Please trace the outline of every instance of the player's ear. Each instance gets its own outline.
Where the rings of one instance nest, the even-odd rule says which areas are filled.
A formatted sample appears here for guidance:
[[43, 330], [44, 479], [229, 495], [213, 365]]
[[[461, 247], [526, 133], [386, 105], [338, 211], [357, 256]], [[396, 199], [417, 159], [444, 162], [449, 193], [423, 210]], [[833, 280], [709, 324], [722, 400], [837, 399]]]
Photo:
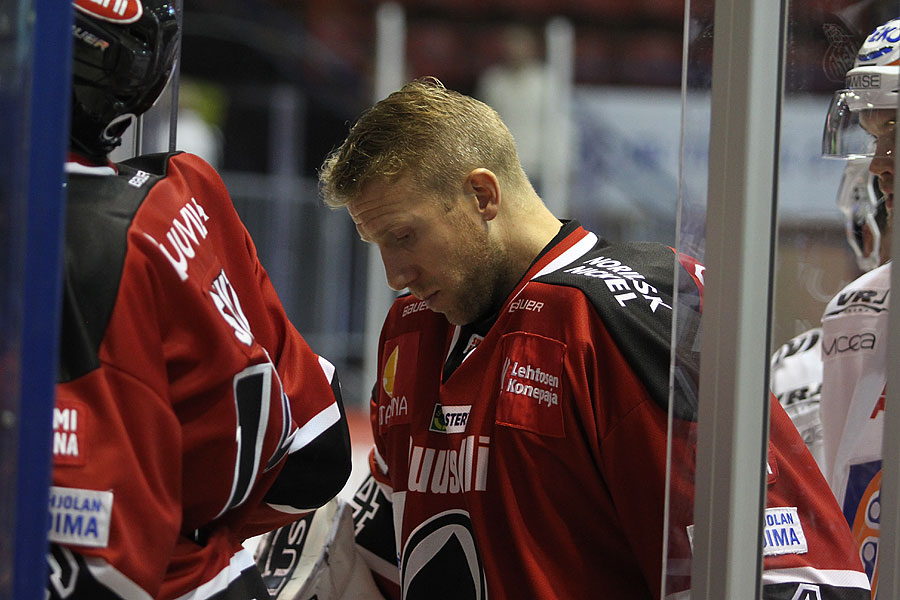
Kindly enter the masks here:
[[501, 199], [501, 187], [495, 174], [487, 168], [475, 168], [467, 175], [464, 186], [465, 194], [474, 196], [476, 203], [477, 209], [483, 220], [488, 221], [493, 220], [497, 215]]

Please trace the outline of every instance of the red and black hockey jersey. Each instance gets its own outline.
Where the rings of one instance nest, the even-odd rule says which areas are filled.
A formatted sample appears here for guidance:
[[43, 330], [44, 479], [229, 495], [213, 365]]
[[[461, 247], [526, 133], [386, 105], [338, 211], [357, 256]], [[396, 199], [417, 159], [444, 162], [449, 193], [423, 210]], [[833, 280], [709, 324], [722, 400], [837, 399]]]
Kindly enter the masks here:
[[54, 422], [54, 462], [50, 506], [50, 576], [48, 586], [50, 597], [203, 598], [252, 598], [257, 575], [242, 540], [288, 523], [331, 499], [342, 487], [350, 472], [349, 437], [334, 366], [313, 352], [290, 323], [220, 178], [208, 164], [189, 153], [140, 157], [111, 168], [68, 164], [68, 205], [61, 351]]
[[[453, 326], [411, 295], [396, 300], [382, 329], [378, 370], [381, 377], [373, 393], [371, 416], [375, 445], [370, 466], [389, 507], [370, 502], [380, 494], [370, 482], [356, 494], [357, 542], [382, 580], [395, 580], [403, 598], [505, 599], [657, 598], [689, 588], [693, 485], [701, 266], [660, 244], [610, 244], [570, 222], [541, 254], [483, 331]], [[797, 598], [798, 590], [815, 591], [821, 599], [868, 599], [867, 583], [839, 510], [800, 437], [778, 403], [773, 400], [764, 580], [766, 599]], [[677, 263], [680, 301], [695, 305], [680, 316], [674, 414], [684, 435], [673, 436], [673, 474], [668, 556], [670, 570], [682, 572], [661, 591], [673, 278]], [[393, 517], [397, 571], [389, 553], [379, 549], [367, 530], [380, 516]]]

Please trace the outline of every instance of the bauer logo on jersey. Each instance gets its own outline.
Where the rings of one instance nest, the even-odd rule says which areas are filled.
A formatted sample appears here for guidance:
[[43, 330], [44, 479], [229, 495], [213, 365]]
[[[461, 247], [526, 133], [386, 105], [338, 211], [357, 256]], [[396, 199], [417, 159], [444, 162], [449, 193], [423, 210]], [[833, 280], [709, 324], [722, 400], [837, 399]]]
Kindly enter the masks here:
[[140, 0], [75, 0], [75, 7], [82, 12], [103, 20], [121, 24], [131, 23], [137, 21], [143, 15], [143, 8]]
[[404, 334], [386, 342], [383, 348], [382, 364], [381, 389], [383, 393], [378, 395], [378, 421], [379, 429], [396, 425], [409, 423], [409, 403], [412, 397], [416, 371], [416, 361], [418, 354], [418, 332]]
[[788, 554], [802, 554], [808, 551], [807, 543], [796, 507], [766, 508], [763, 536], [763, 556], [768, 556]]
[[517, 332], [505, 335], [502, 342], [503, 358], [500, 391], [496, 413], [496, 423], [554, 437], [565, 436], [561, 404], [563, 400], [563, 366], [566, 345], [559, 341], [529, 333]]
[[602, 256], [598, 256], [584, 262], [580, 265], [566, 269], [565, 272], [585, 277], [595, 278], [601, 280], [620, 307], [625, 307], [637, 303], [645, 304], [654, 313], [661, 308], [671, 311], [671, 306], [665, 303], [660, 296], [657, 288], [648, 283], [644, 275], [618, 260]]
[[89, 410], [86, 404], [76, 400], [58, 398], [53, 411], [53, 445], [54, 465], [86, 465], [86, 453], [88, 442], [88, 429], [90, 422]]
[[113, 505], [113, 492], [51, 486], [49, 497], [50, 520], [48, 538], [52, 542], [90, 547], [103, 548], [107, 546]]
[[444, 406], [436, 403], [429, 429], [432, 432], [451, 434], [465, 432], [466, 426], [471, 409], [471, 405], [459, 406]]

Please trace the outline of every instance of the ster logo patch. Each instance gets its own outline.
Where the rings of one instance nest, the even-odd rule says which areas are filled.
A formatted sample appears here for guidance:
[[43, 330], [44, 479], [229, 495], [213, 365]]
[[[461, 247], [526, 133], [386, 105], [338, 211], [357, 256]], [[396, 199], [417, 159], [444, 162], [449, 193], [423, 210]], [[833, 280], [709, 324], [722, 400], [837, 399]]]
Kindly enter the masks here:
[[74, 4], [75, 8], [86, 14], [102, 20], [120, 24], [125, 24], [132, 23], [140, 19], [143, 13], [142, 3], [138, 0], [75, 0]]

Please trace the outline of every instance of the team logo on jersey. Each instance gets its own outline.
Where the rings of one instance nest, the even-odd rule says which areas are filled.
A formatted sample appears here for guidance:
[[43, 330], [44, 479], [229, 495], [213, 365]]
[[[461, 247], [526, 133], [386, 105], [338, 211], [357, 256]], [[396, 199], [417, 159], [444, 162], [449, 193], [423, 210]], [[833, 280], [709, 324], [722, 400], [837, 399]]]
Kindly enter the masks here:
[[561, 404], [563, 393], [562, 381], [565, 346], [562, 342], [530, 333], [517, 332], [504, 336], [502, 343], [503, 361], [500, 391], [496, 414], [496, 423], [527, 430], [535, 433], [556, 437], [565, 436]]
[[435, 406], [429, 430], [433, 432], [451, 434], [465, 432], [466, 426], [471, 408], [471, 405], [459, 406], [443, 406], [438, 403]]
[[800, 521], [796, 507], [777, 507], [765, 509], [765, 523], [763, 533], [763, 556], [770, 556], [788, 554], [802, 554], [808, 552], [808, 547], [802, 525]]
[[880, 516], [881, 512], [880, 493], [882, 476], [881, 461], [873, 461], [851, 466], [844, 501], [844, 512], [850, 524], [852, 535], [856, 543], [864, 569], [869, 579], [873, 591], [877, 588], [878, 578], [877, 564], [880, 535]]
[[137, 21], [143, 15], [143, 10], [142, 3], [138, 0], [75, 0], [74, 7], [82, 12], [102, 20], [108, 21], [120, 24], [127, 24]]
[[53, 411], [53, 445], [54, 465], [86, 465], [86, 456], [89, 420], [90, 418], [88, 406], [82, 402], [70, 399], [58, 398]]
[[409, 397], [415, 381], [415, 360], [418, 354], [418, 332], [412, 332], [388, 341], [383, 348], [383, 363], [381, 381], [381, 387], [384, 393], [378, 396], [378, 418], [379, 428], [401, 424], [409, 423]]
[[49, 498], [50, 521], [48, 539], [53, 542], [81, 546], [103, 548], [107, 546], [114, 498], [113, 492], [51, 486]]
[[436, 590], [440, 590], [440, 597], [458, 600], [487, 600], [488, 594], [484, 569], [476, 542], [469, 513], [458, 510], [452, 510], [435, 515], [421, 524], [411, 533], [404, 546], [400, 561], [401, 583], [401, 596], [406, 600], [422, 600], [435, 598]]

